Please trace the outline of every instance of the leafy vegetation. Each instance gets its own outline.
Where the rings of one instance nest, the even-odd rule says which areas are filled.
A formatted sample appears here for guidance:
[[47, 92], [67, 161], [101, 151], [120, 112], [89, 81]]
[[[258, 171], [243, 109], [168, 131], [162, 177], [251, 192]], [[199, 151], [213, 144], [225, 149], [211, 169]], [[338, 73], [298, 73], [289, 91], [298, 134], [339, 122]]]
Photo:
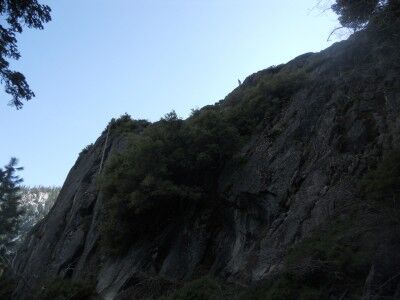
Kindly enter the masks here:
[[93, 149], [93, 143], [89, 144], [83, 148], [79, 154], [79, 156], [83, 155], [87, 153], [92, 149]]
[[168, 296], [162, 297], [161, 300], [196, 300], [229, 299], [237, 299], [237, 294], [241, 290], [235, 287], [222, 284], [217, 280], [211, 277], [203, 277], [196, 280], [187, 283], [181, 288], [176, 290], [175, 292]]
[[332, 7], [333, 11], [339, 15], [339, 21], [342, 25], [342, 26], [350, 28], [354, 30], [359, 30], [364, 28], [372, 21], [373, 24], [379, 26], [382, 30], [382, 26], [390, 26], [391, 20], [389, 19], [394, 19], [398, 16], [400, 9], [400, 4], [398, 0], [336, 0]]
[[4, 168], [0, 168], [0, 255], [6, 255], [13, 244], [19, 228], [20, 221], [20, 217], [22, 213], [20, 206], [21, 197], [20, 190], [20, 186], [22, 179], [15, 173], [23, 168], [17, 167], [18, 160], [14, 158], [12, 158], [9, 163]]
[[9, 300], [7, 299], [12, 299], [12, 295], [16, 287], [16, 282], [13, 277], [12, 274], [11, 270], [9, 268], [4, 266], [0, 266], [0, 299]]
[[221, 294], [221, 286], [214, 280], [208, 277], [206, 277], [191, 282], [187, 284], [182, 288], [177, 290], [173, 294], [168, 297], [161, 298], [164, 300], [205, 300], [212, 299]]
[[145, 120], [132, 120], [129, 114], [125, 114], [120, 117], [120, 118], [111, 120], [108, 128], [113, 131], [114, 134], [136, 133], [140, 133], [144, 130], [143, 129], [150, 125], [151, 123]]
[[15, 287], [15, 280], [11, 261], [13, 248], [15, 244], [15, 239], [18, 233], [22, 211], [20, 208], [20, 202], [21, 198], [20, 191], [20, 185], [22, 180], [16, 173], [23, 168], [17, 167], [17, 159], [12, 158], [8, 164], [3, 168], [0, 168], [0, 299], [11, 299], [11, 295]]
[[351, 295], [359, 297], [369, 270], [373, 254], [372, 245], [366, 245], [361, 241], [362, 237], [354, 232], [355, 225], [352, 220], [348, 219], [344, 221], [331, 222], [323, 229], [316, 232], [309, 238], [294, 246], [287, 255], [284, 272], [276, 278], [246, 293], [242, 299], [269, 299], [273, 300], [294, 299], [318, 299], [339, 298]]
[[[236, 130], [214, 112], [201, 112], [199, 116], [185, 122], [178, 118], [175, 113], [168, 114], [159, 122], [144, 129], [142, 133], [131, 135], [128, 150], [121, 154], [115, 155], [107, 167], [105, 174], [101, 180], [101, 184], [108, 200], [106, 204], [107, 223], [105, 227], [106, 236], [110, 238], [109, 245], [121, 245], [128, 236], [132, 237], [139, 233], [151, 232], [158, 227], [153, 224], [146, 226], [147, 214], [151, 213], [151, 221], [161, 226], [169, 216], [177, 216], [179, 209], [183, 209], [187, 204], [201, 199], [205, 201], [214, 199], [216, 186], [215, 177], [220, 171], [225, 161], [230, 155], [238, 142], [239, 136]], [[115, 226], [121, 226], [117, 236], [114, 231]], [[139, 220], [141, 225], [135, 226]], [[109, 227], [112, 232], [106, 232]]]
[[299, 88], [307, 84], [307, 74], [304, 70], [300, 69], [292, 71], [282, 70], [276, 72], [274, 69], [269, 69], [269, 73], [258, 81], [257, 85], [248, 87], [239, 95], [239, 101], [233, 105], [228, 102], [228, 109], [222, 110], [230, 124], [232, 123], [242, 136], [247, 137], [255, 132], [254, 131], [265, 125], [273, 117]]
[[246, 87], [243, 91], [239, 89], [241, 101], [232, 104], [227, 98], [226, 104], [195, 110], [187, 120], [181, 120], [173, 111], [157, 122], [152, 124], [142, 120], [134, 121], [127, 115], [110, 123], [111, 134], [125, 134], [129, 136], [129, 144], [126, 151], [114, 155], [107, 165], [99, 181], [106, 198], [103, 211], [106, 218], [103, 227], [104, 246], [115, 253], [127, 248], [138, 235], [155, 233], [164, 228], [166, 222], [173, 222], [185, 217], [186, 208], [191, 205], [209, 206], [218, 203], [217, 178], [227, 162], [233, 158], [235, 153], [256, 130], [261, 123], [265, 123], [269, 117], [273, 117], [299, 88], [306, 83], [306, 74], [303, 70], [287, 71], [268, 72], [256, 86]]
[[0, 80], [5, 86], [5, 91], [13, 97], [10, 103], [18, 109], [23, 106], [22, 100], [29, 100], [35, 96], [33, 92], [26, 81], [25, 76], [19, 72], [13, 71], [9, 69], [9, 63], [8, 59], [13, 59], [17, 60], [21, 57], [18, 49], [16, 35], [22, 32], [24, 27], [39, 29], [43, 29], [45, 23], [49, 22], [51, 18], [50, 14], [51, 10], [49, 6], [40, 4], [37, 0], [0, 0], [0, 12], [2, 23], [0, 26]]
[[365, 197], [371, 201], [389, 204], [395, 204], [398, 199], [400, 199], [400, 151], [393, 151], [387, 155], [385, 159], [378, 165], [376, 169], [371, 170], [363, 179], [361, 182], [361, 188]]
[[95, 289], [93, 285], [87, 282], [73, 281], [61, 279], [58, 279], [51, 281], [44, 285], [37, 291], [36, 291], [31, 299], [52, 300], [86, 300], [95, 295]]
[[400, 150], [394, 150], [386, 155], [384, 159], [374, 168], [369, 171], [360, 182], [360, 187], [363, 199], [382, 216], [380, 222], [381, 226], [386, 228], [386, 233], [392, 231], [398, 231], [397, 225], [398, 227], [400, 224], [400, 156]]

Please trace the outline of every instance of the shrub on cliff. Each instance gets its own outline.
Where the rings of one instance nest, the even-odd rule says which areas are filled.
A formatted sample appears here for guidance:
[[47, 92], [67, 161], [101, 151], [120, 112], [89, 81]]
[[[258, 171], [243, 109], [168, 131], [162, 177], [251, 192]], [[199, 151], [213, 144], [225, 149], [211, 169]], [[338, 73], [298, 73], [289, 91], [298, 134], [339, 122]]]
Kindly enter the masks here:
[[161, 298], [161, 300], [201, 300], [224, 299], [230, 299], [225, 294], [226, 292], [224, 291], [223, 286], [214, 279], [210, 277], [203, 277], [193, 281], [186, 284], [181, 288], [177, 290], [169, 296]]
[[290, 98], [298, 90], [307, 83], [307, 75], [304, 70], [300, 69], [294, 71], [282, 70], [276, 73], [269, 74], [263, 78], [254, 86], [246, 88], [243, 93], [241, 101], [235, 105], [223, 111], [229, 121], [239, 132], [242, 136], [247, 137], [253, 133], [261, 125], [265, 126], [267, 122], [279, 112], [281, 108]]
[[396, 205], [396, 202], [400, 202], [400, 151], [395, 151], [388, 154], [385, 158], [378, 166], [376, 169], [370, 171], [363, 179], [361, 183], [361, 187], [364, 195], [367, 199], [374, 201], [391, 205]]
[[[105, 205], [106, 221], [103, 226], [106, 242], [110, 247], [119, 247], [126, 242], [127, 238], [155, 230], [162, 225], [166, 218], [180, 216], [179, 210], [196, 201], [206, 201], [215, 198], [216, 183], [215, 179], [227, 159], [239, 143], [239, 136], [235, 128], [230, 125], [225, 119], [213, 111], [203, 111], [197, 117], [184, 122], [173, 112], [167, 115], [158, 122], [144, 129], [141, 134], [131, 134], [128, 149], [124, 153], [115, 155], [108, 165], [100, 181], [104, 192], [108, 200]], [[151, 217], [146, 215], [151, 212]]]
[[289, 101], [291, 97], [306, 81], [306, 74], [301, 69], [292, 71], [278, 71], [265, 77], [254, 87], [246, 87], [241, 100], [233, 105], [216, 105], [197, 110], [185, 121], [177, 117], [175, 112], [170, 113], [156, 123], [139, 126], [142, 130], [136, 130], [135, 122], [126, 117], [112, 123], [111, 132], [121, 132], [120, 126], [129, 137], [129, 144], [126, 151], [114, 155], [107, 164], [99, 181], [106, 200], [103, 207], [104, 219], [102, 226], [104, 245], [112, 252], [118, 252], [126, 248], [140, 235], [158, 232], [168, 223], [174, 222], [186, 216], [187, 208], [193, 205], [214, 205], [219, 197], [217, 192], [218, 178], [223, 168], [234, 154], [261, 124], [265, 125], [269, 117], [278, 115], [283, 105]]
[[[338, 221], [329, 222], [316, 231], [309, 237], [296, 244], [288, 252], [282, 272], [275, 277], [247, 291], [240, 299], [245, 300], [252, 300], [271, 299], [275, 300], [294, 299], [345, 299], [357, 299], [361, 296], [363, 287], [370, 268], [373, 251], [371, 245], [367, 246], [363, 243], [360, 228], [357, 223], [359, 215], [355, 221], [348, 218]], [[363, 234], [367, 235], [364, 229]]]
[[62, 300], [66, 299], [71, 300], [87, 300], [92, 296], [96, 295], [95, 291], [95, 287], [91, 284], [86, 282], [78, 281], [72, 281], [64, 279], [55, 279], [45, 284], [40, 288], [32, 295], [32, 299], [49, 300]]
[[122, 115], [117, 119], [112, 119], [109, 124], [110, 129], [115, 133], [119, 134], [124, 133], [131, 133], [133, 132], [138, 133], [140, 132], [149, 125], [150, 125], [150, 122], [141, 119], [137, 120], [133, 120], [129, 114], [126, 113]]
[[9, 300], [7, 299], [12, 299], [12, 294], [16, 287], [16, 281], [13, 275], [13, 272], [8, 268], [4, 266], [0, 266], [0, 299]]

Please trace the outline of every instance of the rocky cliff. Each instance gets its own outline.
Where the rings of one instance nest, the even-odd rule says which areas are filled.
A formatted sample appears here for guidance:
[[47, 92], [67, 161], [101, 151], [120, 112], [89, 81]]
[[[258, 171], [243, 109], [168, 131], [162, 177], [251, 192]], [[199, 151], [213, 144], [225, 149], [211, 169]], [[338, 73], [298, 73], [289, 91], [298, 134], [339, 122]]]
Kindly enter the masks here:
[[[190, 207], [179, 222], [168, 222], [155, 236], [143, 235], [121, 256], [108, 256], [101, 249], [99, 241], [101, 237], [100, 225], [103, 221], [102, 207], [106, 200], [96, 180], [112, 154], [123, 151], [128, 146], [124, 135], [107, 129], [94, 145], [81, 154], [69, 174], [54, 206], [46, 218], [32, 230], [18, 253], [15, 266], [21, 275], [15, 298], [22, 298], [30, 294], [30, 290], [41, 288], [52, 278], [94, 281], [98, 294], [105, 299], [129, 299], [156, 298], [184, 282], [205, 275], [211, 275], [241, 287], [251, 286], [277, 276], [284, 270], [288, 252], [326, 224], [345, 215], [345, 208], [359, 199], [358, 184], [363, 175], [388, 153], [400, 147], [400, 64], [397, 41], [373, 41], [365, 33], [360, 33], [319, 53], [304, 54], [286, 64], [255, 73], [247, 78], [244, 83], [215, 106], [226, 110], [243, 101], [260, 83], [277, 74], [290, 81], [289, 75], [300, 70], [308, 76], [297, 88], [290, 91], [288, 97], [282, 98], [259, 94], [274, 110], [251, 135], [239, 152], [244, 159], [241, 164], [227, 163], [219, 178], [215, 178], [222, 201], [215, 206], [206, 208]], [[371, 263], [362, 281], [366, 283], [362, 293], [366, 297], [377, 292], [373, 289], [389, 280], [391, 285], [398, 284], [399, 260], [392, 242], [373, 257], [380, 263]], [[340, 293], [332, 292], [332, 299], [345, 299], [346, 289]], [[393, 269], [382, 268], [388, 259]], [[391, 297], [397, 292], [395, 287], [391, 292]]]

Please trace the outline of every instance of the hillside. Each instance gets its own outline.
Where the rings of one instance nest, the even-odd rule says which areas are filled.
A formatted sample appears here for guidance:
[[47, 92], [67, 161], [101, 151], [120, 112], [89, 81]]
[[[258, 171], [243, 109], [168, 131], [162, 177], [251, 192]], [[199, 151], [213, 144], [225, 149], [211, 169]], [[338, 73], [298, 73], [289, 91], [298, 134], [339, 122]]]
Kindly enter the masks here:
[[111, 122], [96, 142], [82, 152], [68, 175], [56, 203], [45, 220], [37, 225], [24, 242], [14, 262], [20, 277], [14, 298], [23, 299], [42, 293], [41, 299], [57, 299], [57, 291], [65, 295], [67, 289], [88, 295], [93, 287], [102, 299], [157, 299], [165, 295], [175, 299], [305, 299], [373, 299], [381, 297], [400, 297], [400, 280], [398, 186], [400, 182], [400, 64], [398, 35], [378, 38], [366, 32], [359, 32], [346, 41], [340, 42], [321, 52], [304, 54], [286, 64], [269, 68], [251, 75], [222, 101], [194, 112], [187, 120], [181, 120], [173, 112], [154, 123], [122, 117]]

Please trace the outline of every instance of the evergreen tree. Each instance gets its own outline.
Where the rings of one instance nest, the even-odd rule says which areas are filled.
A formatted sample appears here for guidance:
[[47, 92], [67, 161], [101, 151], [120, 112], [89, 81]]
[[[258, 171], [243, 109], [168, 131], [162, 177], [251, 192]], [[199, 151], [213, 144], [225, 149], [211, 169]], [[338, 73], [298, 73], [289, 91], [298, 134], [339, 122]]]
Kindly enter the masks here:
[[18, 227], [21, 213], [20, 204], [20, 189], [19, 185], [23, 180], [15, 173], [23, 169], [17, 166], [17, 158], [12, 158], [8, 164], [4, 168], [0, 168], [0, 254], [7, 254], [8, 250], [12, 245], [18, 231]]
[[332, 7], [334, 12], [339, 15], [339, 20], [342, 26], [345, 27], [350, 28], [356, 31], [365, 28], [372, 20], [379, 27], [391, 25], [392, 21], [398, 17], [400, 6], [400, 0], [336, 0]]
[[34, 95], [27, 82], [23, 74], [9, 69], [9, 63], [8, 59], [13, 59], [18, 60], [20, 56], [17, 45], [16, 35], [22, 32], [24, 27], [39, 29], [43, 29], [43, 24], [52, 20], [50, 15], [51, 9], [46, 5], [42, 5], [36, 0], [0, 0], [0, 16], [2, 21], [0, 25], [0, 82], [4, 84], [6, 93], [10, 94], [12, 98], [10, 105], [15, 106], [17, 109], [23, 106], [22, 100], [30, 100]]

